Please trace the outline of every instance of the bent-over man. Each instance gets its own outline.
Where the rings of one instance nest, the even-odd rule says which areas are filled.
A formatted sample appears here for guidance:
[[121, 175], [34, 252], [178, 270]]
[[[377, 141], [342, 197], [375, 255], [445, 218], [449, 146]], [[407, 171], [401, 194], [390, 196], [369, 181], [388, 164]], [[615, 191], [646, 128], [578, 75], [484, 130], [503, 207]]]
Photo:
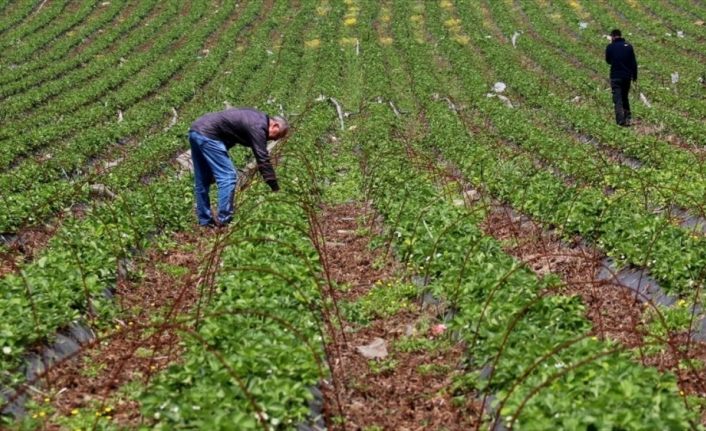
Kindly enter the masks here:
[[610, 72], [610, 80], [615, 112], [616, 123], [621, 126], [630, 126], [631, 114], [628, 95], [630, 90], [631, 81], [637, 81], [637, 71], [638, 67], [633, 47], [623, 38], [620, 29], [614, 29], [611, 33], [611, 42], [607, 47], [605, 53], [606, 62], [611, 65]]
[[205, 114], [191, 124], [189, 135], [194, 171], [194, 191], [196, 203], [196, 213], [199, 225], [208, 227], [215, 226], [216, 222], [211, 213], [209, 194], [210, 184], [216, 183], [218, 190], [218, 209], [217, 224], [227, 224], [232, 220], [234, 211], [234, 202], [237, 180], [237, 172], [227, 152], [236, 144], [251, 147], [260, 173], [273, 192], [280, 190], [267, 148], [267, 141], [279, 139], [285, 136], [289, 128], [287, 120], [279, 116], [271, 117], [264, 113], [250, 108], [238, 108]]

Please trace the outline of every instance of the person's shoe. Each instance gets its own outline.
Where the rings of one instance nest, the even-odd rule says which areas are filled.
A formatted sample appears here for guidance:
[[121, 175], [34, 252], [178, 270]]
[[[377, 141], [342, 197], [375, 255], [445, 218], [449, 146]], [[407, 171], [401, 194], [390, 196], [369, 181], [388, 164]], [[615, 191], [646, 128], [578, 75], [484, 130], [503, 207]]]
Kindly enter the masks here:
[[212, 230], [217, 228], [219, 226], [214, 222], [216, 221], [211, 221], [206, 224], [199, 224], [199, 227], [206, 230]]
[[217, 223], [219, 226], [224, 227], [228, 225], [232, 222], [233, 218], [232, 217], [226, 220], [219, 220]]

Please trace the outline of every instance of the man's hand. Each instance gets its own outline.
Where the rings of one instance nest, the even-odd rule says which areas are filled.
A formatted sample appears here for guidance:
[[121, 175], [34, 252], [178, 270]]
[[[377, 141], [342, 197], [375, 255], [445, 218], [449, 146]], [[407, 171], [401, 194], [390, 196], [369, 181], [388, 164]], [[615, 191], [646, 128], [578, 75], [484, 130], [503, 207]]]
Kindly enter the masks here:
[[277, 180], [268, 180], [267, 183], [270, 187], [273, 193], [274, 192], [278, 192], [280, 189]]

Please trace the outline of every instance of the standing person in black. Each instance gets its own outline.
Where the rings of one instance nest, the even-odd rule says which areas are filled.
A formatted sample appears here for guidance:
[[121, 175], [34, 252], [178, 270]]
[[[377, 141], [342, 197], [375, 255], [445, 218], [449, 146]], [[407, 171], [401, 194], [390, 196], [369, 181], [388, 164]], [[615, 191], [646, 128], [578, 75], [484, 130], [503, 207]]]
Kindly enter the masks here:
[[631, 114], [628, 95], [630, 89], [631, 81], [637, 81], [637, 62], [633, 48], [622, 36], [620, 30], [614, 29], [611, 33], [611, 43], [607, 46], [605, 54], [606, 62], [611, 65], [610, 74], [610, 80], [615, 111], [616, 123], [621, 126], [630, 126]]

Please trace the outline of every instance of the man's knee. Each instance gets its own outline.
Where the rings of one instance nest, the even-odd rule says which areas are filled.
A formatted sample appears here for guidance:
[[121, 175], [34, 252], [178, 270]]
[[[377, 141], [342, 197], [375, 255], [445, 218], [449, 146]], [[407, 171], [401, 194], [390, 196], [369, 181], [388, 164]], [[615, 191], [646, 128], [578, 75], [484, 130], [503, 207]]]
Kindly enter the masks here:
[[219, 188], [229, 188], [234, 187], [237, 181], [237, 177], [235, 173], [231, 174], [233, 175], [229, 175], [221, 176], [216, 179], [216, 183]]
[[194, 186], [194, 190], [196, 194], [208, 193], [210, 188], [208, 184], [205, 184], [201, 182], [196, 182]]

